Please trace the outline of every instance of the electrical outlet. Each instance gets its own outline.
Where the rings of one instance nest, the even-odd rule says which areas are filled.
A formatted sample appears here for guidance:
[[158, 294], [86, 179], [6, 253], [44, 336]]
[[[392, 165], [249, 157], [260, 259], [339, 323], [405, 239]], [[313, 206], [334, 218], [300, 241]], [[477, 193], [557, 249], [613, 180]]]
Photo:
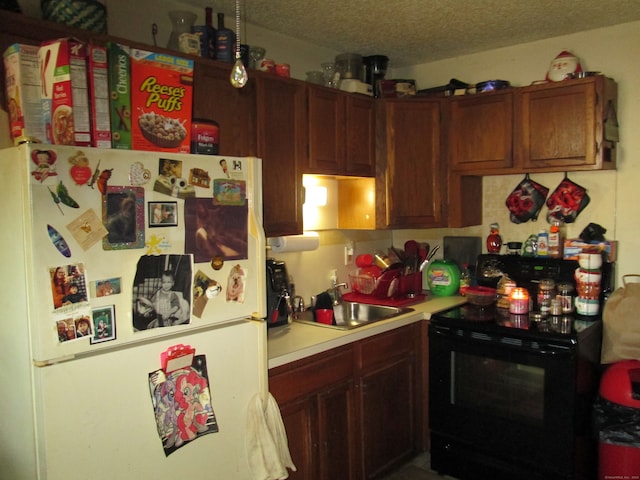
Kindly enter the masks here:
[[353, 263], [354, 249], [354, 245], [352, 240], [345, 245], [344, 250], [344, 265], [347, 266]]

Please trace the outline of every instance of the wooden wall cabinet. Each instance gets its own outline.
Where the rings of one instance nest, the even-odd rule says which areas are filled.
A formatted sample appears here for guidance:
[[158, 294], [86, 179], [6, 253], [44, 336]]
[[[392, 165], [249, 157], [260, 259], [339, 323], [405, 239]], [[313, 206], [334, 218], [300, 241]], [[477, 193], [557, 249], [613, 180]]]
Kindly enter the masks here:
[[252, 78], [243, 89], [236, 89], [230, 84], [229, 77], [231, 65], [226, 66], [217, 63], [200, 61], [196, 60], [194, 66], [193, 113], [193, 118], [213, 120], [217, 122], [220, 128], [219, 155], [242, 156], [253, 156], [257, 155], [256, 137], [256, 81]]
[[303, 173], [362, 176], [373, 176], [375, 168], [375, 117], [374, 100], [370, 97], [347, 93], [323, 87], [309, 85], [307, 89], [309, 145], [309, 154]]
[[442, 129], [441, 118], [442, 102], [438, 100], [412, 99], [378, 100], [377, 123], [377, 141], [376, 189], [377, 209], [376, 213], [378, 228], [425, 228], [446, 226], [445, 209], [447, 190], [446, 180], [448, 167], [442, 161]]
[[476, 171], [486, 169], [513, 168], [513, 162], [512, 148], [513, 142], [513, 92], [509, 90], [452, 98], [447, 105], [449, 116], [447, 121], [449, 166], [456, 171]]
[[305, 157], [306, 138], [305, 117], [305, 88], [302, 82], [281, 79], [272, 75], [256, 75], [255, 79], [257, 91], [258, 156], [263, 160], [263, 214], [265, 233], [267, 237], [298, 234], [303, 230], [302, 206], [304, 198], [302, 183], [302, 174], [299, 167], [299, 159]]
[[[521, 172], [548, 171], [605, 170], [616, 168], [617, 106], [617, 86], [612, 79], [602, 76], [596, 76], [577, 80], [572, 80], [518, 89], [515, 113], [515, 130], [514, 152], [517, 160], [517, 165]], [[616, 131], [613, 135], [606, 128]]]
[[448, 103], [449, 117], [447, 132], [448, 158], [454, 172], [475, 175], [493, 175], [544, 172], [616, 169], [616, 140], [610, 130], [616, 130], [617, 88], [614, 81], [604, 76], [595, 76], [583, 79], [563, 81], [455, 98]]

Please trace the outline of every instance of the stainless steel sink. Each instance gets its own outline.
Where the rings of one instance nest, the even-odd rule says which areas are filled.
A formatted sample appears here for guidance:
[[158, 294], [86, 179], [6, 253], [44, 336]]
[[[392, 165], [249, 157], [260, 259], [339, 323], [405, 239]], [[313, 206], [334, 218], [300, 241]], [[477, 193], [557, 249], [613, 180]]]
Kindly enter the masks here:
[[375, 305], [355, 302], [343, 302], [333, 308], [336, 325], [330, 325], [319, 323], [314, 320], [314, 313], [312, 309], [296, 314], [295, 321], [308, 324], [324, 327], [342, 330], [348, 330], [360, 327], [384, 320], [396, 317], [413, 311], [412, 308]]

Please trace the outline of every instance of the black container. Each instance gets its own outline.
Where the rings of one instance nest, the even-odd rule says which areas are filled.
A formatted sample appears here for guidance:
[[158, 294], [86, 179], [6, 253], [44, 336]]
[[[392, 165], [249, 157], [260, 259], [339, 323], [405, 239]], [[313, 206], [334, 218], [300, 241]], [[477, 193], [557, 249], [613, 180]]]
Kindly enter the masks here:
[[381, 55], [371, 55], [363, 58], [363, 62], [365, 66], [365, 83], [372, 85], [375, 99], [376, 98], [380, 97], [381, 92], [380, 83], [385, 77], [389, 60], [387, 56]]
[[267, 259], [266, 263], [267, 301], [267, 315], [266, 319], [268, 328], [289, 324], [289, 311], [288, 298], [290, 294], [288, 282], [288, 276], [285, 263], [274, 259]]

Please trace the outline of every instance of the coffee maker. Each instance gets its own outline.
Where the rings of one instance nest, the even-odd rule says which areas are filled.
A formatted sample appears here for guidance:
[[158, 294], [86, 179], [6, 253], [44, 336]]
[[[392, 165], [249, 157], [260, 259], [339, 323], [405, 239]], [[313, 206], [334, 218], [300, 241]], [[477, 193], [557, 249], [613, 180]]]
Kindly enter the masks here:
[[266, 319], [268, 328], [289, 324], [291, 318], [291, 294], [285, 262], [271, 258], [266, 260], [267, 308], [267, 315]]

